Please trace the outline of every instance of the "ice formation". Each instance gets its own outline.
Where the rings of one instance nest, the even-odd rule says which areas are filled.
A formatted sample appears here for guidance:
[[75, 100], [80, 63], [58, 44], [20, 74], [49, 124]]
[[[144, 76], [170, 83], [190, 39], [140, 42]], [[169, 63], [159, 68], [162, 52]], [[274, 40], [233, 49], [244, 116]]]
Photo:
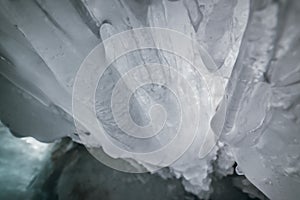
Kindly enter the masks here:
[[285, 1], [277, 3], [267, 1], [263, 2], [253, 1], [251, 14], [232, 77], [230, 79], [227, 95], [223, 98], [223, 105], [227, 104], [227, 108], [220, 108], [215, 117], [216, 121], [222, 121], [224, 125], [215, 127], [215, 132], [219, 127], [224, 141], [231, 146], [234, 155], [239, 167], [251, 182], [262, 191], [271, 199], [297, 199], [299, 195], [299, 154], [300, 150], [299, 139], [300, 135], [299, 112], [299, 97], [300, 93], [299, 86], [299, 55], [300, 51], [299, 40], [299, 28], [296, 24], [298, 23], [300, 5], [299, 1]]
[[1, 137], [0, 144], [0, 164], [0, 171], [1, 175], [0, 184], [1, 189], [0, 196], [1, 199], [25, 199], [25, 196], [31, 183], [39, 173], [43, 165], [46, 161], [49, 155], [49, 151], [53, 145], [40, 142], [31, 137], [26, 137], [19, 139], [13, 136], [5, 126], [0, 122], [0, 131]]
[[[0, 61], [1, 65], [0, 72], [0, 118], [17, 136], [32, 136], [41, 141], [50, 142], [67, 135], [77, 142], [83, 142], [73, 122], [72, 91], [76, 74], [83, 60], [94, 47], [102, 41], [121, 32], [135, 28], [150, 27], [168, 28], [183, 33], [202, 45], [203, 49], [193, 48], [189, 54], [199, 56], [206, 68], [206, 77], [211, 91], [212, 107], [204, 107], [205, 117], [201, 119], [208, 127], [209, 132], [207, 145], [200, 151], [199, 146], [204, 137], [200, 134], [188, 150], [174, 163], [169, 166], [169, 173], [183, 180], [185, 188], [202, 198], [208, 198], [211, 191], [210, 187], [212, 167], [212, 162], [216, 160], [219, 151], [218, 168], [222, 176], [231, 173], [233, 158], [238, 164], [238, 169], [253, 183], [271, 199], [296, 199], [299, 194], [299, 130], [299, 90], [299, 40], [300, 30], [298, 26], [300, 3], [295, 1], [224, 0], [180, 0], [176, 1], [158, 0], [147, 0], [139, 1], [129, 0], [99, 1], [87, 0], [83, 1], [69, 0], [52, 1], [48, 0], [16, 1], [2, 0], [0, 4]], [[141, 50], [121, 58], [114, 65], [115, 71], [108, 71], [111, 77], [103, 80], [105, 88], [97, 92], [97, 116], [106, 123], [108, 129], [115, 131], [106, 109], [109, 101], [107, 95], [115, 84], [121, 70], [128, 70], [144, 62], [168, 63], [182, 69], [185, 63], [180, 63], [167, 53]], [[173, 105], [172, 95], [162, 89], [146, 87], [139, 92], [140, 96], [133, 100], [131, 113], [136, 122], [144, 124], [149, 120], [145, 114], [147, 108], [147, 96], [165, 106]], [[130, 157], [148, 168], [159, 167], [157, 163], [144, 163], [136, 157]], [[105, 152], [114, 157], [125, 158], [121, 155], [104, 148]], [[182, 71], [186, 76], [199, 84], [189, 71]], [[176, 113], [172, 113], [170, 122], [176, 123]], [[89, 147], [97, 147], [105, 145], [95, 142]], [[112, 56], [109, 48], [105, 50], [107, 57]], [[205, 97], [198, 96], [199, 102], [205, 102]], [[233, 155], [224, 150], [229, 147]], [[200, 156], [203, 151], [206, 157]], [[220, 141], [215, 145], [220, 136]], [[164, 142], [163, 138], [159, 142]]]

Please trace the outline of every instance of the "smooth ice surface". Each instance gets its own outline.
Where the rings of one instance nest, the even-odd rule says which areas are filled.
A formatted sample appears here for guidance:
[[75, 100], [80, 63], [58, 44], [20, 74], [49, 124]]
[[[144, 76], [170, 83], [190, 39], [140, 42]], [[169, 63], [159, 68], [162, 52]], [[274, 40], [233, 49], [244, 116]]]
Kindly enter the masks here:
[[51, 148], [52, 144], [42, 143], [38, 141], [31, 137], [17, 138], [11, 134], [7, 128], [0, 122], [0, 138], [1, 136], [0, 145], [0, 199], [21, 199], [25, 198], [28, 194], [28, 189], [33, 181], [39, 173], [47, 159]]

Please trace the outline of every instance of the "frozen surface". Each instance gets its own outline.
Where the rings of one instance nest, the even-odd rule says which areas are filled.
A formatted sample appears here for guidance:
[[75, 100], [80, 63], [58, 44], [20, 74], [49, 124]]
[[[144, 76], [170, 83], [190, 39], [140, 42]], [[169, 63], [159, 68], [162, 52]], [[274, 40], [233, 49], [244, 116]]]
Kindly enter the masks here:
[[[0, 94], [0, 119], [18, 136], [32, 136], [39, 140], [49, 142], [68, 135], [75, 141], [82, 142], [73, 123], [72, 114], [71, 98], [75, 75], [82, 61], [93, 48], [103, 40], [123, 31], [148, 26], [168, 28], [184, 33], [202, 45], [203, 49], [192, 49], [190, 54], [196, 56], [198, 51], [206, 69], [206, 77], [212, 93], [212, 107], [204, 106], [203, 111], [208, 115], [200, 120], [209, 127], [208, 145], [199, 151], [199, 145], [204, 136], [199, 133], [198, 138], [184, 155], [170, 166], [170, 170], [161, 172], [161, 176], [174, 176], [182, 179], [185, 188], [202, 198], [207, 198], [211, 192], [211, 174], [214, 169], [212, 163], [217, 163], [217, 170], [220, 176], [232, 173], [233, 159], [238, 163], [237, 173], [243, 174], [271, 199], [296, 199], [300, 196], [299, 165], [300, 139], [299, 72], [300, 54], [299, 40], [300, 30], [298, 25], [300, 5], [299, 1], [254, 1], [222, 0], [207, 1], [188, 0], [170, 1], [164, 0], [144, 1], [125, 0], [121, 1], [93, 0], [78, 1], [72, 0], [51, 0], [14, 1], [2, 0], [0, 4]], [[115, 63], [108, 79], [104, 79], [105, 87], [97, 90], [97, 115], [112, 133], [118, 135], [107, 109], [109, 98], [107, 97], [121, 72], [131, 69], [135, 65], [145, 62], [169, 63], [179, 69], [185, 68], [184, 63], [179, 63], [166, 53], [138, 51], [122, 58]], [[145, 111], [150, 107], [147, 103], [147, 97], [166, 106], [175, 105], [171, 94], [160, 88], [143, 87], [132, 101], [131, 113], [136, 123], [143, 125], [148, 121]], [[184, 75], [201, 87], [201, 82], [189, 71], [182, 70]], [[166, 142], [167, 138], [154, 138], [157, 145]], [[124, 156], [104, 148], [107, 153], [120, 158]], [[176, 124], [176, 113], [171, 113], [170, 124]], [[155, 163], [141, 163], [146, 167], [160, 167]], [[110, 48], [105, 50], [107, 58], [113, 56]], [[94, 140], [93, 147], [104, 146], [101, 142]], [[200, 95], [196, 97], [202, 104], [206, 99]], [[123, 137], [115, 137], [117, 142], [125, 142]], [[201, 158], [201, 152], [210, 152], [205, 158]], [[222, 141], [213, 146], [220, 135]], [[203, 94], [201, 89], [198, 94]]]
[[[42, 1], [36, 0], [27, 2], [1, 1], [1, 81], [1, 93], [5, 94], [1, 100], [0, 108], [1, 118], [11, 129], [16, 134], [22, 136], [30, 135], [42, 141], [52, 141], [64, 136], [69, 136], [80, 142], [74, 126], [72, 122], [71, 95], [74, 78], [78, 68], [88, 52], [102, 40], [122, 31], [147, 26], [153, 26], [173, 29], [188, 35], [201, 44], [207, 54], [211, 54], [211, 58], [206, 56], [202, 62], [208, 63], [207, 75], [213, 96], [213, 108], [204, 106], [206, 117], [201, 119], [207, 127], [216, 107], [224, 93], [225, 85], [231, 73], [248, 17], [249, 1], [230, 1], [226, 0], [216, 1], [144, 1], [66, 1]], [[171, 166], [172, 174], [178, 178], [182, 177], [186, 189], [202, 197], [209, 197], [212, 168], [211, 162], [216, 159], [217, 147], [213, 147], [216, 138], [210, 129], [208, 143], [203, 152], [212, 152], [204, 159], [199, 158], [199, 145], [203, 139], [204, 135], [198, 135], [198, 139], [184, 156]], [[150, 52], [147, 57], [130, 55], [125, 62], [121, 60], [116, 64], [126, 69], [145, 61], [165, 62], [183, 68], [182, 63], [174, 62], [172, 56]], [[132, 114], [143, 124], [147, 119], [142, 117], [145, 110], [133, 105]], [[169, 93], [163, 92], [159, 98], [151, 96], [159, 101], [166, 99]], [[105, 98], [99, 96], [100, 105], [105, 105]], [[217, 77], [211, 76], [218, 69], [222, 71]], [[193, 76], [187, 72], [182, 71], [188, 76], [193, 80]], [[137, 99], [136, 105], [142, 104], [141, 99]], [[176, 118], [170, 118], [171, 122], [176, 123]], [[192, 55], [200, 50], [193, 49]], [[101, 120], [101, 108], [98, 115]], [[95, 143], [96, 148], [102, 143]], [[118, 158], [123, 155], [113, 155]], [[149, 163], [153, 168], [155, 163]], [[117, 73], [111, 77], [118, 77]], [[173, 112], [172, 116], [177, 116]]]
[[[160, 199], [197, 200], [198, 198], [191, 194], [186, 192], [179, 179], [169, 178], [164, 180], [158, 175], [153, 175], [149, 173], [139, 174], [130, 174], [117, 171], [103, 165], [91, 156], [83, 146], [72, 142], [68, 139], [63, 139], [59, 142], [52, 144], [41, 143], [31, 137], [19, 138], [15, 137], [1, 124], [0, 135], [1, 135], [0, 156], [0, 198], [7, 200], [30, 199], [34, 200], [59, 199], [67, 200], [96, 199], [111, 199], [115, 200], [130, 199]], [[214, 190], [211, 200], [226, 199], [236, 199], [245, 200], [249, 199], [247, 195], [233, 186], [232, 177], [224, 180], [219, 180], [214, 183]]]
[[215, 122], [223, 121], [224, 125], [213, 127], [216, 132], [221, 131], [222, 138], [232, 149], [240, 171], [244, 173], [246, 177], [271, 199], [298, 199], [300, 194], [299, 158], [300, 146], [299, 99], [300, 95], [299, 84], [300, 77], [299, 70], [300, 56], [299, 36], [300, 30], [298, 24], [300, 17], [299, 13], [300, 5], [299, 1], [287, 1], [278, 4], [270, 1], [263, 4], [258, 1], [253, 1], [251, 7], [251, 14], [238, 58], [228, 89], [228, 94], [223, 101], [223, 106], [227, 103], [227, 107], [220, 108], [215, 117]]
[[14, 199], [24, 199], [28, 194], [28, 189], [33, 181], [39, 173], [47, 159], [51, 148], [52, 144], [48, 144], [42, 143], [38, 141], [31, 137], [17, 138], [10, 133], [6, 127], [0, 122], [0, 134], [1, 138], [0, 143], [0, 199], [5, 199], [9, 200]]

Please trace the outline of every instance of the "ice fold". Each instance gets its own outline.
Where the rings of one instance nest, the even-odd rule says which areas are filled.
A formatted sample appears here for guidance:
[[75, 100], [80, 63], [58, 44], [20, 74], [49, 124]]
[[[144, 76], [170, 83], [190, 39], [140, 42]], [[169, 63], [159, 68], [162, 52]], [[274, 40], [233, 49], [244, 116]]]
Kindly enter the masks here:
[[[201, 49], [189, 49], [191, 55], [202, 56], [202, 61], [209, 68], [205, 69], [208, 83], [211, 87], [213, 108], [204, 108], [208, 114], [204, 120], [207, 126], [224, 94], [225, 87], [230, 76], [238, 54], [248, 17], [249, 1], [226, 0], [212, 1], [171, 1], [162, 0], [148, 1], [94, 1], [90, 0], [82, 1], [69, 1], [65, 0], [57, 1], [5, 1], [1, 2], [0, 14], [1, 12], [1, 48], [0, 89], [3, 96], [0, 100], [0, 118], [14, 132], [21, 136], [31, 135], [42, 141], [51, 141], [68, 135], [75, 140], [81, 142], [73, 123], [72, 115], [71, 96], [75, 75], [82, 61], [93, 48], [102, 40], [123, 31], [137, 28], [150, 26], [166, 28], [178, 31], [187, 35], [201, 44]], [[186, 189], [196, 194], [202, 198], [207, 198], [211, 190], [210, 186], [212, 167], [212, 163], [215, 159], [218, 147], [214, 145], [219, 135], [209, 130], [209, 143], [200, 150], [198, 145], [203, 139], [200, 135], [189, 150], [178, 160], [170, 166], [170, 170], [174, 176], [183, 178]], [[184, 70], [185, 63], [168, 54], [155, 51], [142, 52], [138, 51], [129, 56], [125, 56], [115, 63], [112, 71], [111, 80], [101, 80], [109, 83], [104, 86], [104, 93], [110, 90], [115, 80], [125, 71], [137, 64], [148, 62], [157, 62], [177, 66], [189, 79], [197, 81], [189, 72]], [[150, 107], [148, 102], [159, 102], [167, 106], [173, 105], [174, 100], [165, 100], [172, 95], [158, 87], [150, 88], [145, 87], [140, 90], [132, 101], [131, 113], [136, 123], [145, 124], [148, 119], [144, 113]], [[108, 100], [101, 93], [98, 102], [98, 115], [112, 132], [116, 131], [112, 125], [106, 108]], [[164, 135], [153, 139], [153, 145], [160, 145], [170, 138]], [[138, 162], [155, 169], [158, 164], [142, 162], [136, 158]], [[167, 132], [171, 132], [177, 118], [168, 121], [171, 128]], [[158, 72], [166, 78], [170, 75], [168, 71], [162, 70]], [[95, 147], [102, 146], [101, 141], [94, 140]], [[120, 141], [124, 140], [116, 134], [115, 139]], [[204, 97], [198, 96], [199, 101], [205, 101]], [[111, 53], [106, 49], [107, 57]], [[120, 158], [124, 155], [113, 155]], [[151, 93], [151, 89], [159, 93]], [[208, 156], [202, 157], [209, 152]]]

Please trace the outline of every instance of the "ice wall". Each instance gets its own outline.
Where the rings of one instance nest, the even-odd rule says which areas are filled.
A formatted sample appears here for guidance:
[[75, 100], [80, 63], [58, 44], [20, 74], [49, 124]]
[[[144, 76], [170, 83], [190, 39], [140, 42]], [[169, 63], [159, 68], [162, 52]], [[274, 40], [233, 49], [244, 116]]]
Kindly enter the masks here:
[[1, 179], [0, 180], [0, 199], [26, 199], [29, 193], [29, 188], [33, 180], [37, 177], [41, 170], [47, 159], [49, 159], [50, 151], [53, 145], [49, 144], [42, 143], [38, 141], [31, 137], [18, 138], [14, 137], [4, 125], [0, 121], [0, 134], [1, 138], [0, 143], [0, 175]]
[[[211, 1], [201, 0], [189, 0], [169, 1], [165, 0], [141, 1], [126, 0], [120, 1], [101, 0], [97, 1], [53, 0], [11, 1], [5, 0], [0, 2], [0, 94], [0, 118], [17, 136], [32, 136], [42, 141], [50, 142], [67, 135], [77, 142], [82, 142], [74, 125], [72, 117], [72, 90], [76, 73], [83, 60], [93, 48], [103, 40], [123, 31], [147, 26], [168, 28], [184, 33], [202, 45], [203, 49], [193, 49], [192, 54], [200, 51], [201, 58], [206, 67], [207, 75], [212, 92], [212, 108], [203, 108], [208, 114], [203, 120], [204, 124], [211, 125], [207, 149], [211, 152], [204, 158], [199, 157], [198, 142], [201, 142], [202, 135], [181, 158], [170, 166], [170, 172], [178, 178], [182, 177], [185, 188], [203, 198], [207, 198], [210, 192], [210, 173], [219, 148], [225, 143], [230, 146], [236, 161], [247, 178], [272, 199], [294, 198], [298, 195], [299, 181], [299, 81], [299, 31], [296, 24], [299, 19], [299, 3], [295, 1], [259, 1], [215, 0]], [[172, 56], [143, 51], [123, 58], [115, 64], [114, 68], [129, 69], [139, 63], [154, 61], [160, 63], [170, 63], [176, 66], [179, 62], [174, 62]], [[144, 114], [146, 105], [141, 98], [135, 98], [131, 112], [137, 122], [142, 124], [148, 121]], [[108, 129], [113, 128], [103, 109], [108, 101], [105, 97], [108, 88], [102, 95], [100, 90], [98, 117], [107, 123]], [[161, 92], [159, 98], [144, 88], [151, 98], [158, 101], [168, 99], [168, 93]], [[230, 157], [220, 164], [220, 169], [227, 171], [232, 161]], [[119, 71], [112, 73], [112, 79], [120, 76]], [[114, 86], [115, 82], [107, 82], [107, 88]], [[214, 145], [220, 136], [221, 140], [216, 147]], [[99, 147], [104, 144], [95, 142], [95, 146]], [[217, 72], [218, 76], [211, 76]]]
[[[251, 14], [236, 64], [229, 83], [227, 94], [223, 100], [223, 108], [220, 108], [212, 123], [215, 131], [221, 131], [222, 140], [231, 146], [239, 168], [253, 184], [266, 194], [271, 199], [299, 199], [299, 155], [300, 149], [299, 140], [300, 136], [299, 111], [299, 97], [300, 93], [299, 86], [299, 29], [298, 25], [299, 15], [299, 1], [274, 2], [270, 1], [252, 1]], [[217, 124], [221, 122], [225, 122], [221, 125]]]
[[[80, 141], [72, 121], [71, 95], [74, 78], [78, 68], [86, 55], [102, 40], [122, 31], [134, 28], [149, 26], [168, 28], [176, 30], [186, 34], [199, 42], [211, 56], [215, 64], [209, 66], [208, 71], [214, 72], [220, 68], [223, 72], [219, 79], [225, 82], [230, 75], [247, 20], [248, 12], [248, 1], [239, 1], [143, 1], [139, 2], [133, 1], [35, 1], [24, 2], [1, 1], [1, 93], [5, 94], [1, 99], [1, 118], [11, 129], [16, 134], [22, 136], [30, 135], [42, 141], [51, 141], [64, 136], [70, 136], [76, 141]], [[212, 171], [211, 161], [215, 159], [217, 147], [212, 150], [211, 154], [204, 159], [199, 158], [198, 140], [188, 152], [172, 166], [172, 172], [175, 176], [184, 178], [184, 183], [187, 189], [202, 197], [207, 197], [210, 191], [209, 185], [211, 181], [209, 175]], [[128, 65], [143, 62], [145, 58], [132, 55], [127, 62], [119, 61], [120, 65]], [[224, 84], [214, 92], [214, 108], [224, 93]], [[148, 58], [161, 63], [166, 56], [150, 52]], [[135, 115], [143, 122], [141, 112], [145, 111], [134, 107]], [[207, 117], [203, 119], [206, 125], [214, 113], [210, 113]], [[215, 139], [214, 134], [210, 132], [210, 141], [213, 145]], [[203, 61], [208, 63], [210, 58]], [[200, 50], [195, 48], [195, 52]], [[103, 145], [100, 143], [95, 146]]]

